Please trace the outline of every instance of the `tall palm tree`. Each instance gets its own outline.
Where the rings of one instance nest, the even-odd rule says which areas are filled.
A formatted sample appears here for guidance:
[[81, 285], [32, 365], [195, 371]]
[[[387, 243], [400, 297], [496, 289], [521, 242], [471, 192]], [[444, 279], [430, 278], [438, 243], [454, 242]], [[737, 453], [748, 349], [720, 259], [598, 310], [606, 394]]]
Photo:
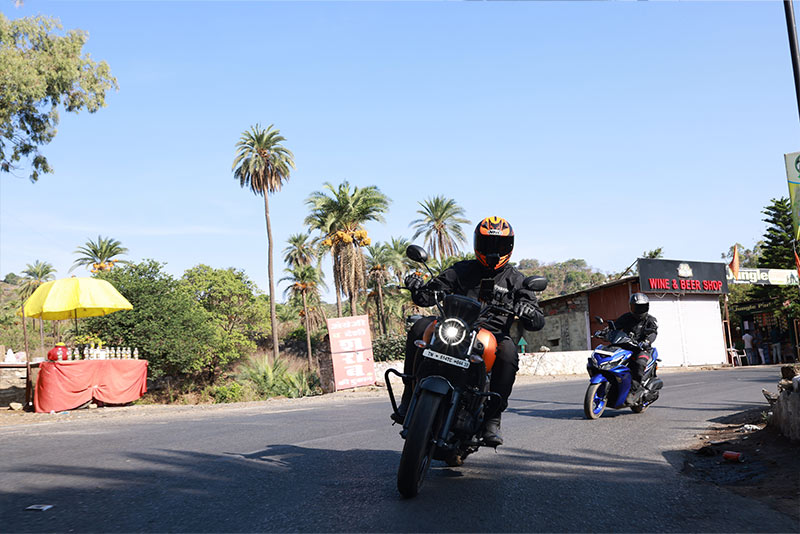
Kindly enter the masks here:
[[283, 250], [284, 258], [284, 262], [291, 268], [313, 264], [317, 259], [316, 240], [312, 238], [309, 233], [298, 233], [290, 236], [288, 240], [288, 246]]
[[268, 275], [269, 281], [270, 315], [273, 343], [273, 359], [279, 358], [279, 346], [276, 316], [274, 274], [273, 263], [273, 242], [268, 199], [270, 194], [280, 190], [284, 182], [289, 179], [291, 170], [295, 168], [293, 153], [280, 144], [286, 140], [272, 124], [264, 130], [257, 124], [242, 134], [236, 145], [236, 153], [232, 167], [235, 179], [238, 179], [242, 188], [248, 187], [254, 194], [263, 196], [268, 243]]
[[461, 225], [470, 222], [463, 217], [464, 211], [453, 199], [449, 199], [443, 196], [436, 196], [419, 203], [422, 209], [416, 211], [423, 216], [409, 223], [415, 230], [412, 240], [424, 234], [424, 240], [433, 258], [442, 258], [455, 255], [460, 251], [459, 245], [466, 243], [466, 238]]
[[324, 286], [321, 276], [321, 272], [313, 266], [309, 265], [302, 265], [284, 271], [290, 274], [279, 281], [288, 281], [290, 284], [285, 291], [283, 295], [299, 296], [302, 300], [307, 343], [307, 349], [309, 370], [314, 369], [311, 344], [311, 316], [309, 308], [309, 299], [319, 304], [319, 290], [320, 286]]
[[367, 246], [368, 255], [366, 264], [368, 271], [368, 278], [374, 282], [376, 290], [377, 300], [377, 313], [380, 326], [380, 331], [383, 336], [387, 333], [387, 323], [384, 304], [384, 287], [392, 277], [390, 269], [390, 264], [394, 259], [393, 250], [384, 243]]
[[340, 294], [345, 294], [349, 297], [351, 314], [356, 316], [357, 310], [356, 304], [358, 293], [366, 287], [365, 263], [361, 247], [369, 245], [371, 241], [363, 227], [364, 223], [371, 221], [384, 222], [383, 214], [387, 211], [390, 200], [376, 186], [352, 187], [346, 180], [336, 187], [326, 181], [324, 185], [325, 191], [315, 191], [305, 200], [311, 211], [304, 221], [309, 227], [320, 232], [324, 238], [321, 244], [329, 249], [333, 259], [334, 287], [337, 297], [337, 313], [341, 318], [342, 310]]
[[92, 272], [96, 272], [106, 270], [110, 270], [117, 262], [122, 263], [130, 263], [129, 261], [116, 259], [116, 256], [122, 255], [128, 253], [128, 249], [122, 246], [120, 241], [98, 235], [97, 241], [88, 240], [85, 245], [77, 248], [73, 253], [79, 256], [69, 271], [70, 272], [80, 266], [92, 267]]

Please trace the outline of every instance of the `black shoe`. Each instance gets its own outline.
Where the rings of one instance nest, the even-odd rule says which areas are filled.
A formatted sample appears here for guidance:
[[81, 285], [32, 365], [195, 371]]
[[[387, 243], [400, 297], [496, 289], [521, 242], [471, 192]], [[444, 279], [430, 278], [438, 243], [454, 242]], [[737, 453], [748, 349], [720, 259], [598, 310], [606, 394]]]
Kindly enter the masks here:
[[637, 403], [640, 399], [641, 395], [645, 390], [640, 386], [634, 386], [632, 385], [631, 389], [628, 394], [626, 400], [626, 405], [633, 405]]
[[390, 417], [393, 421], [399, 424], [403, 424], [406, 415], [410, 404], [413, 393], [413, 389], [407, 384], [401, 397], [401, 401], [397, 408], [397, 411], [391, 414]]
[[390, 417], [393, 421], [399, 424], [403, 424], [406, 415], [408, 410], [408, 404], [401, 401], [400, 405], [397, 406], [397, 411], [391, 414]]
[[483, 440], [485, 445], [493, 447], [496, 447], [503, 444], [503, 440], [500, 433], [501, 417], [499, 416], [489, 419], [485, 422], [483, 434]]

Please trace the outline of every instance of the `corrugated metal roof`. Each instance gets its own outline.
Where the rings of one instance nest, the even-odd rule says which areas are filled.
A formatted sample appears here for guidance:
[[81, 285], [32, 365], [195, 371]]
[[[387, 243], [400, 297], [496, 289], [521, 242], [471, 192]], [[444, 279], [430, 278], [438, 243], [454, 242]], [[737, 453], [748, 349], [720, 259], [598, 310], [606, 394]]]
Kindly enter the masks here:
[[571, 298], [584, 293], [588, 293], [614, 286], [630, 282], [631, 281], [638, 281], [638, 275], [631, 275], [613, 281], [583, 289], [570, 293], [540, 300], [539, 303], [544, 303], [556, 301], [560, 299], [564, 299]]

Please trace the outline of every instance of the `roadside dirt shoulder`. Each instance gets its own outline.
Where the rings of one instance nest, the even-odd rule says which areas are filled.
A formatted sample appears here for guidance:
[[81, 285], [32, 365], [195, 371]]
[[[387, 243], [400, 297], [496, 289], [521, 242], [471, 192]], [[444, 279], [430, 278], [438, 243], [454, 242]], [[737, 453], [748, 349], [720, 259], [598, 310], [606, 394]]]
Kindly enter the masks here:
[[[792, 443], [775, 428], [766, 425], [762, 414], [767, 410], [766, 405], [764, 409], [755, 409], [735, 414], [719, 419], [706, 433], [699, 435], [697, 445], [687, 452], [682, 471], [686, 475], [696, 479], [723, 487], [740, 495], [762, 502], [800, 522], [800, 443]], [[735, 454], [728, 454], [730, 460], [722, 456], [727, 452]]]

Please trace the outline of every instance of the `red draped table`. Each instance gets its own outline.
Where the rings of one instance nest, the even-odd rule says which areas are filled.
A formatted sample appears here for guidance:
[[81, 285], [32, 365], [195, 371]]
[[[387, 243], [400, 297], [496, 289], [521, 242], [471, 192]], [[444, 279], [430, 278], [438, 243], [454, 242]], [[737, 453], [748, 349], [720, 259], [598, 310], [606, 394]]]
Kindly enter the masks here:
[[36, 412], [63, 411], [73, 409], [93, 399], [110, 404], [124, 404], [140, 398], [146, 391], [147, 361], [132, 359], [111, 359], [107, 360], [50, 361], [41, 362], [35, 393], [34, 402]]

